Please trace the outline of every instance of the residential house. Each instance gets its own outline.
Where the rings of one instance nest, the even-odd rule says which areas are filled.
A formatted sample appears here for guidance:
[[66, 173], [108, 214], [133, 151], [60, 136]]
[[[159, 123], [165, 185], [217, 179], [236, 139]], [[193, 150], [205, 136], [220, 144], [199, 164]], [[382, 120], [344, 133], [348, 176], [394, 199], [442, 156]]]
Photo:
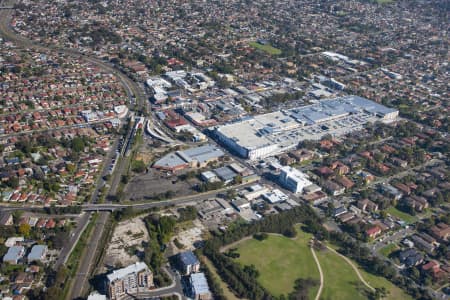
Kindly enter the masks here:
[[4, 213], [0, 215], [0, 225], [7, 226], [9, 226], [13, 225], [13, 218], [12, 214], [8, 213]]
[[430, 228], [430, 233], [436, 238], [442, 241], [448, 241], [450, 234], [450, 226], [446, 224], [441, 222]]
[[344, 214], [347, 213], [347, 209], [343, 206], [339, 206], [334, 209], [333, 216], [335, 217], [339, 217], [339, 216]]
[[342, 186], [341, 186], [335, 182], [330, 180], [328, 180], [323, 183], [323, 187], [331, 194], [334, 196], [337, 196], [342, 194], [345, 192], [345, 188]]
[[362, 199], [364, 200], [359, 200], [357, 203], [357, 207], [363, 211], [366, 212], [374, 212], [378, 211], [378, 204], [377, 204], [372, 201], [368, 199]]
[[344, 175], [349, 173], [350, 172], [350, 168], [346, 165], [343, 163], [339, 161], [336, 161], [331, 164], [330, 168], [335, 171], [338, 175]]
[[341, 185], [347, 190], [351, 189], [355, 184], [354, 182], [347, 177], [343, 175], [341, 176], [337, 176], [335, 179], [336, 182]]
[[410, 196], [408, 197], [403, 199], [403, 204], [415, 210], [420, 212], [427, 208], [428, 208], [429, 205], [427, 200], [423, 197], [419, 196]]
[[405, 195], [410, 195], [411, 193], [411, 189], [406, 185], [402, 183], [395, 183], [394, 186], [396, 188], [400, 191]]
[[366, 230], [366, 235], [370, 238], [374, 238], [380, 234], [382, 233], [380, 232], [382, 232], [380, 227], [378, 226], [374, 226]]
[[416, 266], [422, 263], [424, 258], [422, 254], [415, 249], [411, 248], [408, 249], [400, 252], [399, 254], [399, 258], [400, 262], [404, 264], [407, 268], [408, 267]]
[[380, 187], [382, 193], [389, 198], [397, 201], [401, 199], [403, 195], [401, 191], [398, 189], [389, 184], [381, 184]]
[[439, 262], [435, 260], [432, 260], [427, 263], [423, 265], [422, 266], [422, 271], [429, 274], [434, 278], [436, 279], [440, 277], [440, 273], [443, 271], [440, 269], [440, 265]]
[[413, 235], [411, 238], [414, 243], [416, 247], [428, 253], [429, 254], [433, 254], [435, 250], [435, 246], [434, 244], [427, 241], [420, 236], [418, 235]]
[[7, 252], [4, 256], [3, 258], [3, 262], [7, 262], [13, 264], [17, 264], [20, 259], [24, 256], [25, 252], [25, 248], [22, 246], [13, 246], [9, 248]]

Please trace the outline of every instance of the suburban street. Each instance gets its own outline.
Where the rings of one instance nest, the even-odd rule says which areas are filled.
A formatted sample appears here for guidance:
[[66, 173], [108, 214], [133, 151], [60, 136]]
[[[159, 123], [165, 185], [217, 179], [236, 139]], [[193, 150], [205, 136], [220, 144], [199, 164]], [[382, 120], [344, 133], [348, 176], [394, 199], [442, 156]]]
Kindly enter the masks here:
[[407, 236], [414, 234], [414, 230], [409, 227], [400, 230], [396, 232], [391, 235], [387, 235], [379, 237], [375, 243], [367, 246], [372, 250], [373, 254], [377, 254], [379, 250], [388, 245], [392, 243], [396, 243]]

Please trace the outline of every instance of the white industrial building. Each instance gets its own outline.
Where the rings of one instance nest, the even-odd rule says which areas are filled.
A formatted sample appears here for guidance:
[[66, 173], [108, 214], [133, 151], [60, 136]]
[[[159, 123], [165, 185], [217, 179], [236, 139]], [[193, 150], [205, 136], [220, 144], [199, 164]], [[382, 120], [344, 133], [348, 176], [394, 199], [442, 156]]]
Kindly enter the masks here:
[[302, 193], [304, 188], [314, 184], [308, 179], [308, 175], [296, 169], [289, 166], [286, 166], [281, 169], [280, 177], [279, 175], [280, 184], [290, 191], [294, 193]]
[[218, 140], [241, 156], [253, 160], [275, 155], [289, 150], [296, 147], [301, 140], [318, 140], [325, 135], [340, 136], [356, 130], [362, 129], [365, 124], [379, 121], [387, 123], [395, 120], [398, 115], [398, 110], [392, 109], [367, 99], [356, 96], [348, 96], [327, 100], [323, 100], [314, 104], [283, 111], [278, 111], [266, 114], [246, 118], [234, 123], [216, 127], [214, 131]]

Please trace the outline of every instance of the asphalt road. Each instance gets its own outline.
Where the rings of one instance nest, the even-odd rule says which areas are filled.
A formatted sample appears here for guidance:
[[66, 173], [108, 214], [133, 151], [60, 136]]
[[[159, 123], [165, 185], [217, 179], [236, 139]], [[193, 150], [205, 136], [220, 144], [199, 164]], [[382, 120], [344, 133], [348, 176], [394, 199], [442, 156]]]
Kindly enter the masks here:
[[180, 298], [184, 299], [183, 294], [183, 284], [182, 286], [180, 275], [177, 274], [170, 269], [166, 268], [162, 268], [169, 276], [172, 280], [172, 284], [166, 287], [159, 288], [151, 291], [144, 292], [140, 292], [138, 296], [134, 297], [138, 299], [154, 298], [158, 298], [164, 296], [176, 295]]
[[71, 232], [69, 240], [62, 249], [54, 266], [54, 269], [57, 270], [61, 265], [65, 264], [71, 252], [78, 241], [82, 233], [86, 227], [88, 223], [91, 213], [84, 213], [79, 219], [76, 228]]
[[199, 194], [195, 194], [187, 196], [180, 197], [167, 200], [140, 203], [132, 204], [134, 203], [126, 204], [87, 204], [81, 206], [84, 211], [112, 211], [128, 207], [132, 207], [135, 209], [147, 209], [155, 207], [165, 207], [167, 206], [184, 204], [192, 202], [198, 202], [212, 198], [227, 191], [227, 190], [246, 187], [256, 184], [252, 181], [251, 183], [247, 183], [236, 186], [232, 186], [225, 188], [211, 191]]
[[99, 243], [103, 234], [105, 226], [110, 214], [109, 212], [101, 212], [98, 217], [95, 224], [93, 233], [90, 238], [79, 266], [69, 293], [69, 299], [75, 299], [79, 297], [83, 297], [89, 285], [88, 280], [90, 276], [90, 273], [95, 262], [95, 259], [98, 253]]

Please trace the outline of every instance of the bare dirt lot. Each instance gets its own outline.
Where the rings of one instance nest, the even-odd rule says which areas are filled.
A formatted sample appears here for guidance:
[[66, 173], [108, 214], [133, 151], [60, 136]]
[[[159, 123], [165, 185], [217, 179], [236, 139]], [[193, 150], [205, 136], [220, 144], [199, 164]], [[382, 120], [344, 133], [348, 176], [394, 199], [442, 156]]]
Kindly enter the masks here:
[[135, 218], [118, 223], [115, 229], [112, 237], [107, 249], [105, 258], [104, 265], [108, 267], [113, 266], [115, 267], [120, 266], [125, 266], [139, 261], [139, 257], [142, 253], [143, 249], [142, 244], [149, 241], [148, 233], [143, 220], [142, 221], [143, 216]]
[[179, 249], [175, 246], [173, 248], [175, 253], [188, 250], [194, 250], [195, 248], [194, 243], [203, 240], [203, 236], [206, 229], [200, 221], [197, 219], [184, 228], [179, 228], [181, 229], [177, 233], [172, 240], [177, 239], [180, 244], [184, 245], [184, 249]]
[[148, 173], [135, 176], [135, 177], [130, 180], [125, 189], [125, 198], [131, 200], [148, 200], [155, 199], [158, 195], [162, 198], [170, 198], [188, 195], [196, 193], [194, 187], [201, 182], [196, 177], [188, 180], [181, 180], [177, 177], [182, 173], [172, 174], [153, 169], [149, 169]]

